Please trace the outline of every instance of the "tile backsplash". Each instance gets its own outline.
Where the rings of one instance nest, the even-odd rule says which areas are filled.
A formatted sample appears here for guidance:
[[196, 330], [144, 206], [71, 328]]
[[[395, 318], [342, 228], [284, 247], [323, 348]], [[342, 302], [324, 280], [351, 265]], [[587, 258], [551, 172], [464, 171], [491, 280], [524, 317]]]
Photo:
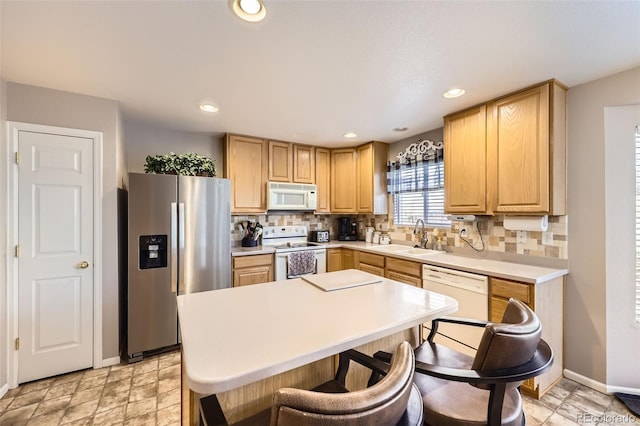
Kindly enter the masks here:
[[[443, 248], [449, 247], [462, 248], [470, 246], [480, 251], [483, 246], [485, 251], [500, 253], [509, 253], [558, 259], [568, 259], [567, 243], [568, 227], [568, 216], [550, 216], [548, 231], [544, 232], [526, 231], [526, 243], [518, 242], [516, 231], [506, 230], [503, 226], [504, 216], [494, 216], [475, 222], [471, 227], [469, 223], [453, 222], [451, 227], [437, 228]], [[311, 213], [293, 214], [237, 215], [232, 217], [231, 239], [238, 244], [242, 238], [239, 223], [248, 220], [260, 222], [264, 226], [295, 225], [306, 225], [309, 230], [329, 230], [332, 239], [337, 239], [337, 219], [346, 215], [315, 215]], [[357, 220], [360, 239], [364, 240], [364, 229], [367, 225], [389, 234], [392, 243], [417, 244], [420, 238], [412, 233], [414, 226], [394, 225], [392, 217], [385, 215], [349, 215]], [[459, 236], [459, 229], [463, 224], [469, 226], [468, 244]], [[432, 242], [434, 227], [426, 227], [428, 238], [428, 245]]]

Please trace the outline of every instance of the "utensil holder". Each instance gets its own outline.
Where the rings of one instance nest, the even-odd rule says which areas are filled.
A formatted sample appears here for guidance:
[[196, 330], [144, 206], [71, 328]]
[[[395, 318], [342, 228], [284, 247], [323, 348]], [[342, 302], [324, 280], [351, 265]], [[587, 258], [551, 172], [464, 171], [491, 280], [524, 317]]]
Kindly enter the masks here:
[[258, 245], [258, 241], [253, 238], [248, 238], [246, 237], [242, 239], [241, 243], [242, 247], [255, 247]]

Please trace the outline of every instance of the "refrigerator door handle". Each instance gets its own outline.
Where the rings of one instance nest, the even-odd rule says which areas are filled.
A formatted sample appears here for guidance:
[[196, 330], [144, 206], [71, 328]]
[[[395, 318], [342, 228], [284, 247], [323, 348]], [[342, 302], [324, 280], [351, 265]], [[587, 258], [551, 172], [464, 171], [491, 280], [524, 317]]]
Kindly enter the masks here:
[[177, 203], [173, 202], [175, 203], [171, 203], [171, 263], [170, 272], [171, 276], [170, 280], [171, 288], [171, 292], [176, 293], [177, 291], [177, 283], [178, 261], [178, 244], [177, 221]]
[[[178, 203], [178, 246], [179, 256], [182, 258], [185, 254], [185, 203]], [[184, 262], [178, 262], [178, 280], [180, 287], [180, 294], [184, 293], [185, 284], [184, 269]]]

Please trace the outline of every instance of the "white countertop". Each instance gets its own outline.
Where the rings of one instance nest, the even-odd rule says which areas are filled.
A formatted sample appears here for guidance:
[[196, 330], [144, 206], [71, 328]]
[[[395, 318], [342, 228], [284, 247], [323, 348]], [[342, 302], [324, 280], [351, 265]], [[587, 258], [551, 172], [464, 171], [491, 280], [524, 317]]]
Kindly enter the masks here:
[[436, 254], [425, 256], [418, 256], [393, 252], [387, 252], [384, 245], [368, 243], [361, 241], [352, 242], [333, 241], [322, 244], [328, 248], [350, 248], [376, 254], [395, 257], [427, 264], [495, 277], [535, 284], [542, 283], [568, 274], [569, 270], [565, 268], [551, 268], [504, 261], [470, 257], [442, 251]]
[[[535, 284], [539, 284], [568, 274], [569, 270], [565, 268], [552, 268], [505, 261], [479, 258], [444, 252], [427, 256], [420, 256], [384, 251], [384, 245], [355, 241], [350, 242], [342, 241], [332, 241], [328, 243], [316, 243], [327, 248], [349, 248], [382, 255], [395, 257], [427, 264], [495, 277]], [[260, 247], [244, 248], [240, 247], [232, 248], [232, 256], [238, 256], [258, 254], [270, 254], [275, 252], [273, 248], [264, 248]]]
[[301, 279], [295, 279], [177, 296], [182, 341], [183, 355], [189, 387], [196, 393], [211, 394], [225, 391], [257, 381], [415, 326], [436, 317], [457, 311], [457, 302], [449, 297], [387, 279], [377, 283], [327, 292]]

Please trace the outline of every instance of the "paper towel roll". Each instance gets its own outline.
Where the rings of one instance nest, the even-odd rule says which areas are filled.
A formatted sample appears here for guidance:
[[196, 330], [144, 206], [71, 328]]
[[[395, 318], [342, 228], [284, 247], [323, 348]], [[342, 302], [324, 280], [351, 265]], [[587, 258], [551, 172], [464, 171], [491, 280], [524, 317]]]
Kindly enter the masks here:
[[505, 216], [503, 223], [504, 228], [508, 230], [539, 231], [547, 231], [548, 225], [548, 214], [543, 216]]

